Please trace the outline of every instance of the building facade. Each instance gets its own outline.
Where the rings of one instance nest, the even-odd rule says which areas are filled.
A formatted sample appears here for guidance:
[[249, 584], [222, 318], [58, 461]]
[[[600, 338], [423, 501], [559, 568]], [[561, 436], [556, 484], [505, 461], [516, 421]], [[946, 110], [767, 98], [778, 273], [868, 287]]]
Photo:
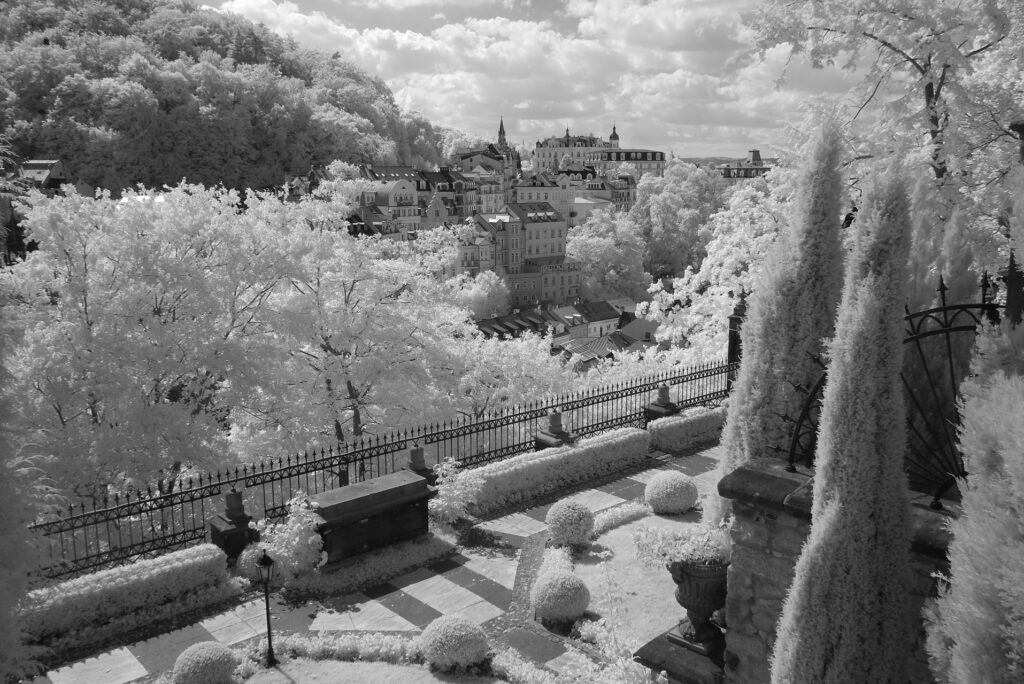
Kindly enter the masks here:
[[[475, 215], [463, 224], [472, 230], [460, 230], [458, 265], [459, 272], [475, 275], [484, 270], [491, 270], [503, 277], [509, 289], [511, 305], [516, 308], [544, 305], [560, 305], [573, 301], [578, 297], [581, 275], [581, 264], [564, 256], [568, 229], [565, 219], [548, 202], [507, 204], [500, 213]], [[493, 248], [493, 257], [485, 254]]]
[[651, 174], [659, 177], [663, 177], [666, 164], [665, 153], [660, 151], [645, 149], [632, 149], [596, 150], [590, 153], [587, 159], [587, 163], [593, 166], [601, 176], [605, 176], [616, 171], [621, 164], [631, 164], [636, 170], [638, 181], [643, 175]]
[[619, 142], [618, 135], [613, 125], [612, 135], [608, 141], [591, 134], [587, 135], [571, 136], [568, 127], [564, 136], [549, 138], [543, 141], [537, 141], [533, 154], [533, 173], [552, 172], [561, 170], [564, 158], [568, 157], [571, 166], [583, 166], [587, 161], [591, 153], [603, 150], [617, 149]]
[[747, 179], [760, 177], [770, 171], [772, 166], [768, 161], [762, 159], [759, 150], [755, 149], [749, 151], [747, 158], [720, 165], [717, 168], [724, 178], [731, 179]]

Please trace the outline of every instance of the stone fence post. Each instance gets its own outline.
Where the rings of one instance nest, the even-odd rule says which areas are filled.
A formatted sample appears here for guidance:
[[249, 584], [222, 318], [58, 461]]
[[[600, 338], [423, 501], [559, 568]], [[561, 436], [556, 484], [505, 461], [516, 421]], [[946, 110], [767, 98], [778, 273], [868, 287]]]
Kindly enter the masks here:
[[233, 564], [249, 542], [253, 539], [254, 532], [250, 530], [248, 526], [253, 517], [246, 513], [244, 506], [243, 495], [233, 487], [225, 494], [225, 509], [223, 513], [217, 515], [208, 525], [211, 541], [227, 553], [229, 564]]

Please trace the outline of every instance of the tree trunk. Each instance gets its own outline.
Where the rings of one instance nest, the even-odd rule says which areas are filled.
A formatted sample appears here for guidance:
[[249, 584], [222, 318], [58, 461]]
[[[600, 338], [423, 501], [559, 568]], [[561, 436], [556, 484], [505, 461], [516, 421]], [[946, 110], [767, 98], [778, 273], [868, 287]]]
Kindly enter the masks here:
[[942, 181], [946, 175], [948, 170], [943, 148], [944, 144], [944, 124], [941, 115], [938, 110], [938, 106], [940, 99], [934, 83], [930, 81], [924, 85], [924, 96], [928, 113], [929, 127], [928, 133], [931, 145], [931, 165], [936, 179]]
[[338, 443], [343, 443], [345, 439], [343, 427], [338, 417], [335, 407], [335, 399], [333, 383], [329, 377], [325, 379], [325, 385], [329, 399], [331, 404], [331, 408], [335, 438]]
[[346, 383], [351, 404], [353, 428], [353, 436], [358, 437], [363, 434], [363, 426], [361, 418], [361, 412], [359, 406], [359, 394], [351, 380], [346, 380]]

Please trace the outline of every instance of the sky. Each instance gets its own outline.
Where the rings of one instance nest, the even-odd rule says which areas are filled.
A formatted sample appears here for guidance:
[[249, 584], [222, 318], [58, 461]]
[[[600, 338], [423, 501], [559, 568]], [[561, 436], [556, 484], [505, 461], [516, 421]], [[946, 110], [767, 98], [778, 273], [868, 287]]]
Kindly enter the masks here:
[[341, 55], [388, 83], [402, 109], [419, 112], [434, 124], [458, 129], [487, 140], [495, 140], [500, 116], [504, 118], [509, 143], [529, 145], [555, 135], [592, 133], [606, 139], [616, 125], [622, 147], [652, 148], [685, 157], [741, 157], [756, 147], [767, 157], [785, 141], [785, 123], [800, 120], [802, 104], [814, 96], [840, 96], [853, 85], [852, 79], [835, 70], [815, 70], [792, 58], [787, 46], [774, 47], [762, 56], [754, 52], [754, 31], [742, 21], [760, 0], [223, 0], [209, 4], [242, 15], [306, 46]]

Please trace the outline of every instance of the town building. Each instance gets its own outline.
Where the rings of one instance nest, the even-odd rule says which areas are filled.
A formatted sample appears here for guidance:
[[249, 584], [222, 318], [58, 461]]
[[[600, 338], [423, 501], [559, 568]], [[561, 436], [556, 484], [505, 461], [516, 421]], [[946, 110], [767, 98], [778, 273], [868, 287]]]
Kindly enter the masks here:
[[755, 149], [749, 151], [746, 159], [742, 159], [720, 165], [716, 167], [725, 179], [745, 179], [756, 178], [762, 176], [771, 170], [772, 166], [768, 160], [762, 160], [759, 150]]
[[635, 168], [638, 180], [648, 174], [660, 177], [664, 175], [666, 160], [664, 152], [648, 149], [633, 148], [629, 149], [607, 149], [591, 151], [585, 160], [596, 169], [599, 175], [605, 176], [614, 173], [621, 164], [630, 164]]
[[11, 264], [26, 257], [28, 252], [36, 249], [35, 241], [26, 241], [20, 213], [16, 208], [16, 203], [25, 191], [33, 188], [52, 198], [64, 185], [73, 184], [77, 193], [84, 196], [93, 196], [95, 189], [90, 185], [82, 181], [74, 182], [61, 160], [40, 160], [36, 159], [22, 162], [6, 168], [0, 167], [0, 175], [13, 190], [8, 192], [0, 192], [0, 228], [5, 236], [2, 257], [4, 263]]
[[[578, 296], [581, 277], [581, 264], [564, 256], [568, 227], [564, 218], [547, 202], [509, 203], [498, 213], [473, 215], [463, 224], [473, 230], [459, 232], [458, 272], [475, 275], [484, 270], [492, 270], [504, 279], [509, 289], [511, 306], [518, 308], [548, 304], [559, 305], [574, 301]], [[487, 255], [493, 249], [493, 257]]]
[[572, 136], [567, 128], [564, 136], [551, 137], [543, 141], [537, 141], [533, 154], [533, 173], [539, 173], [550, 171], [557, 171], [567, 165], [562, 162], [568, 157], [571, 166], [582, 166], [589, 158], [589, 154], [602, 150], [617, 149], [619, 144], [619, 137], [613, 125], [612, 135], [608, 141], [591, 134], [587, 135]]

